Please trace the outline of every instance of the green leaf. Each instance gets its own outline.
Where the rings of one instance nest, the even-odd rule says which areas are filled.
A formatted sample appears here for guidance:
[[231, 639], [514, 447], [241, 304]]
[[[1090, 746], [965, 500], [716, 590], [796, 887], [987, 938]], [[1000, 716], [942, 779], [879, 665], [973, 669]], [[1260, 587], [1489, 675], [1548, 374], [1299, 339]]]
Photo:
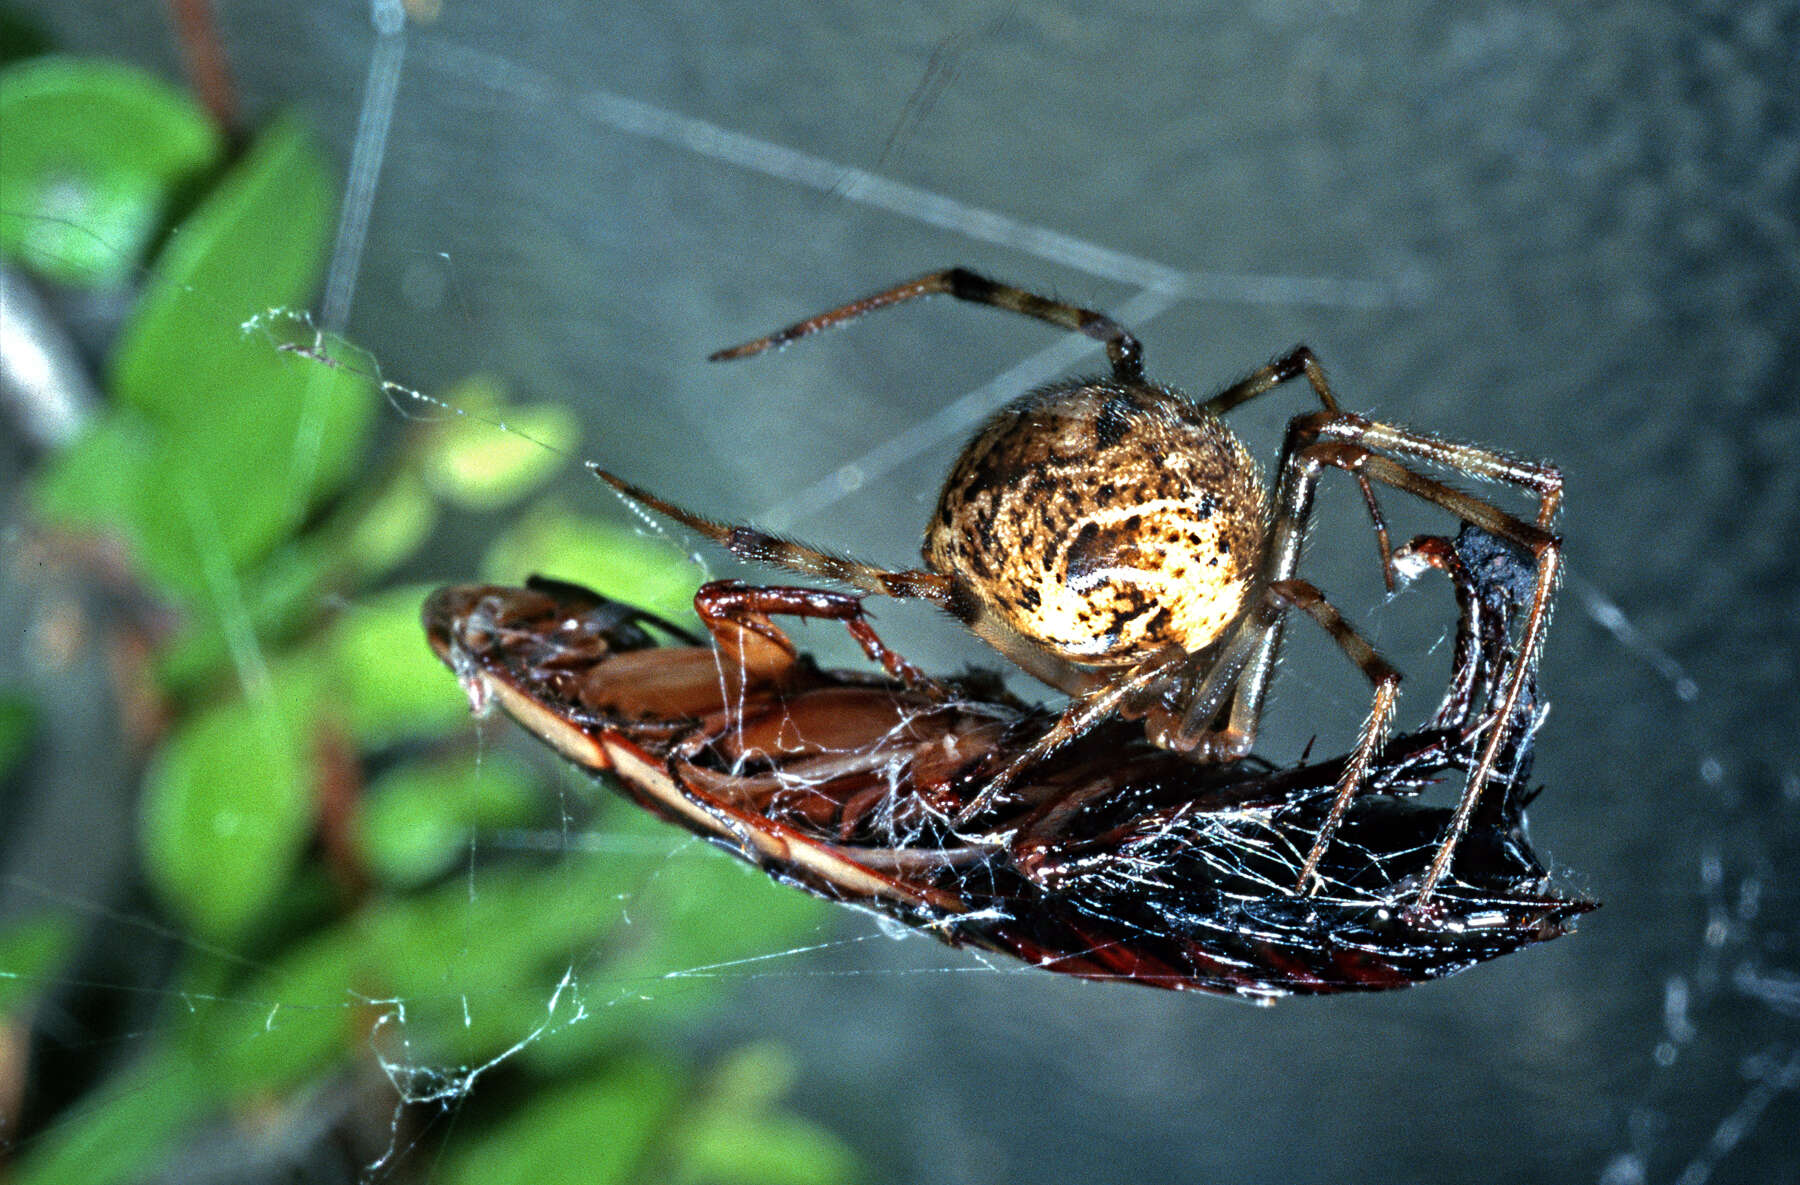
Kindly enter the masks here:
[[694, 1185], [837, 1185], [859, 1179], [858, 1160], [843, 1141], [822, 1127], [800, 1117], [779, 1112], [744, 1114], [715, 1109], [682, 1129], [682, 1153], [674, 1181]]
[[10, 1185], [111, 1185], [144, 1180], [171, 1154], [181, 1133], [199, 1120], [214, 1102], [211, 1070], [179, 1057], [161, 1051], [132, 1061], [127, 1068], [82, 1100], [78, 1112], [23, 1147], [24, 1153], [8, 1178]]
[[[376, 1044], [384, 1056], [413, 1068], [454, 1076], [511, 1051], [521, 1064], [541, 1073], [566, 1072], [720, 998], [716, 980], [698, 976], [671, 987], [670, 972], [724, 962], [790, 943], [821, 916], [821, 903], [777, 886], [735, 863], [632, 809], [609, 801], [599, 829], [568, 837], [571, 847], [554, 864], [486, 861], [421, 893], [378, 903], [278, 960], [235, 996], [283, 1003], [274, 1023], [257, 1012], [235, 1029], [209, 1024], [219, 1043], [208, 1061], [239, 1090], [282, 1089], [316, 1072], [350, 1045], [367, 1046], [374, 1012], [345, 1017], [346, 989], [375, 1000], [403, 1000], [405, 1008], [383, 1024]], [[448, 798], [458, 791], [414, 784], [416, 791]], [[541, 831], [552, 851], [565, 841], [558, 830]], [[656, 994], [653, 1012], [634, 1006], [648, 990]], [[479, 790], [470, 808], [478, 819], [488, 810]], [[345, 1027], [361, 1023], [361, 1036]]]
[[0, 779], [4, 778], [24, 756], [36, 727], [38, 713], [34, 702], [22, 693], [8, 691], [0, 694]]
[[[329, 1075], [354, 1058], [367, 1056], [371, 1032], [393, 1005], [371, 1002], [382, 994], [360, 944], [360, 918], [353, 917], [313, 938], [284, 946], [275, 962], [247, 986], [233, 991], [231, 999], [215, 1001], [201, 1023], [186, 1027], [183, 1048], [196, 1063], [205, 1066], [212, 1084], [222, 1098], [239, 1099], [296, 1089]], [[237, 1000], [249, 1001], [248, 1007], [237, 1007]]]
[[[178, 401], [157, 408], [159, 434], [151, 458], [151, 474], [137, 503], [123, 510], [129, 517], [146, 572], [175, 595], [207, 597], [217, 603], [224, 597], [224, 580], [246, 569], [301, 526], [322, 496], [339, 486], [362, 461], [375, 404], [369, 381], [354, 370], [330, 368], [296, 355], [277, 352], [272, 343], [261, 338], [220, 340], [215, 336], [190, 342], [191, 358], [202, 373], [219, 357], [235, 354], [239, 368], [233, 387], [209, 393], [210, 407]], [[188, 394], [201, 390], [199, 375]]]
[[189, 717], [162, 746], [147, 776], [143, 806], [144, 859], [151, 882], [194, 929], [213, 940], [239, 938], [267, 912], [288, 883], [312, 830], [316, 731], [316, 693], [308, 679], [289, 677], [273, 682], [262, 700], [234, 700]]
[[467, 723], [468, 700], [425, 642], [420, 620], [420, 608], [430, 589], [425, 586], [407, 586], [362, 599], [334, 621], [321, 642], [329, 655], [334, 704], [350, 731], [364, 746], [377, 747], [408, 738], [439, 736]]
[[[819, 899], [775, 882], [753, 867], [708, 845], [679, 846], [681, 833], [641, 812], [637, 817], [609, 817], [609, 832], [616, 838], [642, 832], [646, 846], [661, 840], [670, 845], [655, 884], [632, 901], [635, 941], [608, 963], [608, 973], [629, 979], [658, 977], [683, 968], [713, 966], [793, 944], [798, 937], [820, 926], [827, 908]], [[663, 1004], [667, 1014], [679, 1013], [689, 997], [672, 997]]]
[[498, 510], [519, 500], [570, 460], [579, 443], [579, 426], [573, 413], [563, 406], [548, 404], [508, 406], [497, 382], [477, 376], [463, 382], [445, 396], [445, 401], [457, 412], [434, 426], [431, 442], [421, 468], [433, 492], [456, 505], [478, 511]]
[[152, 475], [129, 513], [143, 566], [155, 580], [177, 594], [225, 597], [221, 578], [245, 568], [301, 524], [321, 497], [341, 484], [362, 460], [376, 404], [370, 376], [356, 365], [329, 366], [281, 349], [291, 344], [313, 348], [317, 336], [304, 316], [280, 311], [306, 302], [317, 283], [331, 226], [331, 183], [318, 147], [296, 121], [283, 119], [268, 129], [174, 234], [156, 261], [152, 280], [123, 332], [113, 360], [112, 388], [122, 405], [136, 408], [159, 429], [151, 454]]
[[583, 584], [610, 598], [625, 601], [681, 624], [692, 621], [696, 571], [682, 547], [669, 539], [646, 535], [638, 527], [597, 518], [578, 516], [552, 503], [536, 507], [495, 540], [482, 566], [489, 579], [505, 583], [522, 583], [525, 577], [534, 573]]
[[308, 298], [322, 263], [330, 221], [329, 179], [316, 147], [296, 123], [282, 121], [269, 130], [180, 226], [156, 261], [152, 280], [121, 337], [113, 364], [114, 417], [100, 425], [49, 468], [39, 485], [39, 506], [51, 517], [115, 531], [127, 540], [141, 569], [169, 598], [200, 603], [217, 620], [239, 613], [247, 597], [239, 585], [248, 569], [304, 523], [322, 498], [339, 487], [361, 463], [377, 403], [371, 373], [350, 347], [332, 348], [348, 360], [331, 366], [282, 348], [321, 345], [306, 317], [278, 311]]
[[222, 138], [203, 112], [177, 89], [138, 69], [111, 63], [48, 56], [25, 61], [0, 72], [0, 129], [4, 129], [4, 151], [0, 151], [0, 256], [63, 283], [93, 286], [121, 283], [135, 271], [160, 228], [178, 191], [215, 165], [222, 150]]
[[[332, 520], [277, 548], [240, 579], [238, 599], [249, 629], [266, 644], [286, 642], [320, 615], [320, 605], [397, 558], [395, 552], [410, 551], [429, 528], [436, 506], [413, 477], [403, 474], [363, 512], [347, 506]], [[422, 587], [391, 592], [349, 610], [354, 622], [334, 628], [306, 645], [332, 664], [331, 677], [348, 679], [355, 709], [347, 723], [369, 744], [381, 744], [400, 737], [436, 735], [452, 727], [466, 717], [466, 701], [435, 677], [441, 670], [420, 642], [417, 610], [426, 590]], [[192, 600], [181, 632], [162, 647], [157, 668], [163, 684], [178, 693], [208, 678], [229, 655], [224, 629], [231, 601]], [[339, 661], [339, 652], [355, 657]]]
[[639, 1168], [676, 1109], [684, 1084], [675, 1072], [646, 1058], [619, 1060], [601, 1076], [536, 1095], [508, 1121], [481, 1132], [466, 1131], [449, 1145], [434, 1175], [446, 1185], [556, 1185], [563, 1182], [596, 1185], [645, 1180]]
[[282, 118], [267, 128], [173, 233], [156, 260], [152, 275], [115, 350], [110, 387], [117, 397], [165, 423], [188, 427], [230, 406], [244, 389], [256, 390], [261, 382], [246, 381], [241, 366], [251, 365], [256, 376], [272, 373], [270, 351], [257, 330], [270, 311], [304, 307], [318, 286], [332, 224], [333, 197], [330, 175], [316, 143], [297, 118]]
[[19, 1024], [19, 1013], [41, 994], [58, 968], [64, 964], [72, 951], [77, 937], [77, 928], [70, 917], [52, 913], [44, 913], [11, 922], [0, 933], [0, 1023], [11, 1025]]
[[416, 474], [403, 471], [393, 476], [373, 500], [347, 526], [341, 552], [360, 575], [369, 578], [381, 576], [413, 554], [429, 536], [437, 518], [437, 504]]
[[[186, 456], [162, 447], [163, 432], [139, 412], [115, 408], [71, 445], [47, 458], [33, 488], [35, 513], [52, 524], [119, 537], [131, 555], [163, 574], [158, 589], [183, 608], [178, 631], [159, 648], [158, 671], [166, 687], [182, 690], [211, 676], [229, 655], [226, 629], [267, 642], [282, 641], [318, 612], [319, 601], [333, 583], [345, 583], [371, 547], [387, 545], [395, 540], [345, 542], [360, 530], [360, 521], [314, 531], [265, 553], [254, 567], [243, 568], [246, 517], [220, 514], [213, 496], [196, 491], [206, 480], [189, 472], [210, 460], [196, 452]], [[278, 534], [291, 512], [275, 497], [266, 504], [275, 514], [263, 536]]]
[[565, 1040], [615, 1041], [630, 1022], [627, 1010], [598, 1008], [586, 1014], [585, 987], [574, 980], [559, 988], [619, 920], [616, 900], [643, 870], [601, 858], [544, 867], [480, 867], [427, 891], [397, 900], [380, 900], [308, 941], [290, 947], [235, 996], [281, 1004], [272, 1015], [260, 1009], [233, 1022], [210, 1023], [196, 1036], [204, 1045], [203, 1059], [234, 1095], [290, 1089], [371, 1046], [423, 1091], [434, 1078], [447, 1081], [493, 1061], [525, 1041], [531, 1049]]
[[0, 64], [48, 53], [52, 47], [51, 38], [36, 21], [8, 8], [0, 8]]
[[508, 826], [522, 826], [538, 814], [543, 797], [536, 776], [527, 766], [500, 753], [489, 753], [478, 764], [461, 759], [435, 766], [405, 765], [394, 770], [371, 785], [364, 796], [357, 826], [361, 857], [377, 878], [393, 886], [421, 885], [435, 879], [468, 857], [470, 838], [480, 830]]
[[34, 482], [36, 513], [57, 525], [124, 534], [128, 544], [135, 544], [136, 518], [129, 511], [153, 476], [154, 464], [151, 455], [158, 439], [154, 427], [142, 417], [130, 411], [116, 409], [95, 420], [68, 446], [47, 457]]
[[838, 1138], [809, 1121], [780, 1111], [777, 1105], [797, 1074], [792, 1057], [782, 1047], [766, 1041], [732, 1051], [713, 1072], [706, 1094], [689, 1107], [673, 1144], [677, 1152], [673, 1181], [690, 1185], [834, 1185], [856, 1179], [859, 1171], [855, 1156]]
[[330, 540], [310, 534], [278, 548], [238, 581], [227, 571], [221, 573], [235, 596], [190, 601], [178, 632], [163, 642], [156, 656], [157, 679], [174, 695], [185, 697], [217, 675], [219, 668], [231, 658], [231, 646], [251, 637], [264, 647], [290, 640], [300, 628], [319, 616], [321, 604], [341, 578], [341, 555]]

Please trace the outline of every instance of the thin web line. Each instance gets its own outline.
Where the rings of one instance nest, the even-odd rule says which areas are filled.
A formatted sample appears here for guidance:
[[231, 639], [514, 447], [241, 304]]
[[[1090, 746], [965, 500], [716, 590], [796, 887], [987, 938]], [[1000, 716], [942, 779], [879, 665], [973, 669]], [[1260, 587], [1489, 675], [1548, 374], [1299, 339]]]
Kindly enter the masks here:
[[[604, 90], [588, 89], [576, 96], [576, 107], [612, 129], [675, 146], [712, 159], [888, 212], [1067, 267], [1093, 277], [1165, 292], [1175, 297], [1274, 305], [1319, 305], [1336, 308], [1376, 308], [1417, 301], [1428, 287], [1424, 274], [1414, 271], [1395, 279], [1182, 270], [839, 163]], [[436, 55], [464, 77], [531, 100], [545, 100], [560, 90], [552, 77], [499, 56], [457, 45], [442, 45]]]
[[[1419, 301], [1430, 285], [1424, 273], [1415, 269], [1394, 280], [1317, 276], [1186, 271], [1110, 248], [942, 195], [604, 90], [588, 89], [577, 96], [575, 106], [610, 128], [854, 202], [1076, 270], [1094, 278], [1131, 284], [1140, 292], [1118, 312], [1122, 320], [1142, 324], [1183, 298], [1267, 305], [1370, 309]], [[1077, 340], [1058, 344], [1029, 357], [986, 384], [955, 399], [941, 411], [841, 465], [800, 492], [766, 509], [756, 520], [779, 530], [822, 512], [868, 482], [961, 435], [1007, 398], [1056, 376], [1092, 349], [1091, 343]], [[438, 54], [462, 76], [535, 103], [560, 92], [554, 78], [500, 56], [458, 45], [442, 45]]]

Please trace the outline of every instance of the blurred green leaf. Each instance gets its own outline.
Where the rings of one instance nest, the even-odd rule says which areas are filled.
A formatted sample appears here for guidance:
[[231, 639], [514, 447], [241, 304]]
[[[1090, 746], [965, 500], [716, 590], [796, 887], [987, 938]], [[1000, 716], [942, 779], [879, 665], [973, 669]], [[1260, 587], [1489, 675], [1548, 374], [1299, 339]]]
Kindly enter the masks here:
[[361, 805], [358, 834], [362, 858], [377, 878], [397, 888], [426, 884], [468, 857], [470, 838], [480, 829], [523, 825], [539, 813], [542, 799], [536, 775], [529, 767], [501, 753], [489, 753], [478, 763], [462, 758], [438, 766], [402, 765], [368, 787]]
[[515, 503], [567, 462], [579, 444], [579, 427], [573, 412], [557, 404], [507, 405], [502, 388], [493, 379], [477, 376], [457, 385], [444, 399], [457, 413], [434, 425], [431, 444], [421, 466], [431, 490], [453, 504], [476, 511], [491, 511]]
[[[842, 1185], [857, 1178], [857, 1162], [840, 1141], [809, 1122], [777, 1110], [763, 1093], [745, 1096], [718, 1091], [697, 1095], [686, 1076], [644, 1058], [614, 1059], [601, 1074], [531, 1096], [508, 1121], [451, 1143], [439, 1168], [447, 1182], [528, 1182], [537, 1185], [664, 1181], [679, 1185]], [[779, 1072], [785, 1060], [769, 1046], [758, 1046], [732, 1055], [725, 1077], [766, 1068]]]
[[260, 389], [259, 377], [271, 373], [270, 350], [256, 330], [270, 311], [303, 307], [317, 288], [332, 225], [333, 193], [328, 169], [316, 143], [298, 120], [289, 116], [270, 125], [174, 231], [155, 261], [153, 272], [114, 351], [109, 387], [116, 397], [166, 424], [187, 427], [227, 409], [241, 393]]
[[673, 1180], [681, 1185], [839, 1185], [859, 1179], [858, 1162], [847, 1146], [830, 1132], [803, 1118], [773, 1110], [744, 1114], [716, 1107], [680, 1129], [682, 1150]]
[[22, 692], [0, 692], [0, 778], [4, 778], [24, 756], [36, 727], [37, 709], [32, 700]]
[[246, 569], [299, 527], [321, 496], [337, 487], [362, 460], [375, 403], [369, 381], [353, 371], [329, 368], [295, 355], [278, 353], [266, 339], [195, 342], [192, 356], [199, 365], [223, 353], [239, 353], [238, 388], [213, 393], [218, 402], [208, 412], [197, 406], [165, 410], [197, 415], [190, 423], [164, 422], [153, 456], [153, 472], [136, 504], [127, 508], [144, 568], [161, 585], [179, 595], [221, 598], [221, 578]]
[[186, 718], [160, 749], [145, 780], [142, 837], [147, 874], [160, 893], [193, 928], [212, 940], [238, 938], [264, 915], [292, 877], [295, 863], [312, 830], [316, 769], [316, 690], [307, 679], [291, 676], [275, 681], [263, 699], [230, 701]]
[[13, 11], [10, 7], [0, 7], [0, 63], [8, 63], [21, 59], [47, 53], [51, 47], [51, 41], [40, 25], [24, 14]]
[[31, 917], [11, 922], [0, 932], [0, 1017], [16, 1021], [18, 1012], [42, 993], [52, 975], [65, 963], [73, 948], [78, 933], [71, 919], [58, 914], [42, 913]]
[[277, 548], [236, 584], [236, 599], [189, 601], [178, 632], [165, 640], [157, 655], [156, 672], [164, 687], [181, 696], [214, 680], [220, 667], [231, 659], [231, 641], [226, 634], [227, 625], [241, 637], [250, 636], [270, 645], [289, 640], [304, 624], [319, 616], [321, 601], [341, 574], [342, 554], [332, 540], [309, 534]]
[[572, 1025], [584, 1005], [580, 984], [557, 990], [578, 960], [587, 960], [618, 915], [604, 907], [624, 890], [630, 870], [605, 860], [585, 860], [544, 867], [486, 867], [409, 897], [379, 900], [310, 939], [290, 946], [238, 994], [249, 999], [281, 1002], [272, 1016], [257, 1012], [207, 1026], [197, 1034], [207, 1062], [232, 1093], [290, 1089], [333, 1066], [346, 1052], [370, 1047], [423, 1082], [436, 1072], [452, 1078], [493, 1060], [522, 1041], [553, 1041], [572, 1029], [615, 1040], [625, 1022], [619, 1013], [601, 1010]]
[[682, 547], [672, 540], [646, 535], [640, 527], [571, 513], [553, 503], [541, 503], [525, 514], [494, 542], [483, 562], [484, 575], [497, 582], [518, 584], [529, 574], [540, 574], [585, 585], [606, 596], [633, 604], [681, 624], [692, 622], [695, 572]]
[[83, 1100], [79, 1115], [57, 1125], [33, 1140], [12, 1168], [8, 1185], [111, 1185], [144, 1180], [173, 1150], [184, 1129], [200, 1120], [214, 1099], [210, 1072], [190, 1061], [161, 1052], [138, 1058]]
[[[353, 917], [310, 939], [283, 945], [272, 967], [209, 1009], [204, 1022], [185, 1028], [183, 1046], [188, 1056], [205, 1067], [221, 1100], [296, 1089], [342, 1067], [349, 1058], [367, 1056], [371, 1032], [395, 1006], [379, 1002], [378, 977], [371, 973], [370, 962], [359, 949], [357, 919]], [[238, 999], [251, 1001], [247, 1007], [235, 1006]]]
[[[483, 1063], [543, 1028], [533, 1045], [574, 1040], [585, 1045], [616, 1040], [630, 1022], [625, 1012], [591, 1006], [587, 998], [592, 982], [611, 983], [597, 970], [607, 963], [611, 940], [633, 936], [614, 932], [621, 923], [617, 904], [645, 874], [642, 860], [577, 853], [551, 867], [498, 866], [478, 870], [472, 882], [457, 881], [382, 911], [362, 929], [362, 950], [377, 959], [393, 994], [408, 1000], [407, 1046], [428, 1061], [451, 1065]], [[563, 991], [556, 990], [567, 974], [574, 978]]]
[[418, 476], [409, 470], [394, 475], [366, 508], [362, 508], [348, 527], [341, 553], [362, 577], [376, 577], [386, 573], [416, 551], [428, 538], [437, 518], [437, 505]]
[[[359, 587], [409, 556], [431, 530], [439, 498], [482, 512], [518, 501], [575, 451], [577, 422], [560, 407], [506, 407], [497, 384], [475, 379], [449, 398], [488, 421], [452, 416], [413, 436], [420, 460], [386, 485], [351, 490], [379, 404], [374, 360], [317, 334], [305, 316], [333, 220], [329, 172], [310, 135], [286, 119], [261, 134], [167, 238], [112, 359], [113, 408], [39, 473], [34, 495], [44, 517], [120, 536], [152, 590], [178, 607], [183, 632], [156, 659], [187, 700], [211, 693], [230, 662], [242, 693], [178, 719], [145, 776], [142, 853], [149, 881], [198, 939], [257, 950], [258, 963], [195, 957], [171, 994], [186, 1021], [161, 1028], [143, 1057], [57, 1125], [17, 1167], [24, 1182], [140, 1180], [190, 1124], [376, 1056], [407, 1098], [460, 1097], [487, 1068], [508, 1059], [526, 1079], [576, 1072], [580, 1081], [531, 1095], [507, 1119], [461, 1129], [434, 1176], [455, 1181], [643, 1180], [830, 1183], [848, 1178], [851, 1161], [830, 1136], [778, 1110], [786, 1063], [767, 1048], [741, 1055], [697, 1092], [687, 1075], [637, 1055], [654, 1028], [721, 997], [710, 967], [787, 944], [817, 922], [822, 906], [575, 780], [554, 800], [510, 757], [395, 764], [394, 746], [465, 727], [467, 703], [420, 638], [421, 587], [364, 595]], [[41, 180], [71, 150], [87, 204], [106, 197], [98, 170], [124, 171], [139, 188], [111, 210], [85, 206], [60, 223], [0, 192], [0, 253], [15, 222], [47, 243], [91, 281], [127, 274], [162, 227], [174, 188], [216, 166], [216, 137], [184, 157], [144, 142], [112, 159], [95, 149], [117, 130], [40, 141], [21, 159], [10, 110], [61, 120], [68, 110], [5, 106], [24, 94], [0, 75], [0, 185], [26, 173]], [[512, 583], [553, 555], [554, 571], [678, 620], [690, 619], [693, 573], [682, 546], [623, 525], [542, 508], [511, 528], [492, 556]], [[301, 862], [313, 834], [322, 744], [347, 736], [388, 766], [361, 800], [355, 836], [376, 884], [351, 900], [318, 863]], [[596, 831], [519, 831], [545, 857], [489, 849], [469, 860], [469, 835], [560, 813], [585, 820], [597, 796], [606, 822]], [[51, 975], [69, 940], [46, 928], [0, 935], [0, 972]], [[54, 233], [97, 225], [108, 241], [86, 262]], [[143, 107], [142, 78], [118, 71], [115, 89]], [[313, 629], [341, 594], [352, 607]], [[65, 75], [90, 87], [106, 69]]]
[[[658, 836], [670, 845], [652, 888], [632, 900], [632, 917], [641, 932], [633, 943], [620, 949], [607, 966], [608, 974], [627, 980], [659, 978], [679, 969], [711, 966], [782, 948], [822, 923], [826, 908], [819, 899], [772, 881], [766, 874], [708, 845], [695, 844], [676, 850], [682, 833], [640, 811], [641, 820], [609, 817], [609, 835], [616, 840], [642, 832], [645, 844], [655, 844]], [[661, 1020], [681, 1017], [689, 1003], [706, 1004], [706, 996], [670, 995], [661, 1001]]]
[[121, 532], [135, 551], [139, 545], [136, 518], [129, 512], [152, 477], [157, 432], [143, 417], [124, 409], [115, 409], [93, 421], [79, 437], [49, 458], [35, 476], [34, 492], [37, 513], [46, 520], [73, 527]]
[[447, 1149], [435, 1175], [447, 1185], [551, 1185], [561, 1182], [601, 1185], [644, 1182], [640, 1168], [675, 1111], [684, 1085], [677, 1073], [644, 1057], [618, 1060], [599, 1076], [541, 1093], [508, 1122], [482, 1131], [467, 1131]]
[[[412, 550], [427, 532], [436, 509], [415, 478], [402, 474], [368, 506], [350, 504], [326, 523], [278, 547], [242, 577], [237, 606], [207, 600], [191, 602], [180, 632], [164, 645], [156, 666], [164, 686], [179, 692], [204, 682], [229, 656], [224, 627], [227, 610], [241, 608], [251, 633], [268, 643], [289, 641], [303, 625], [320, 616], [320, 606], [335, 591], [355, 584]], [[425, 588], [388, 592], [373, 600], [379, 622], [348, 626], [308, 645], [310, 650], [331, 652], [334, 646], [355, 656], [339, 663], [335, 653], [327, 653], [331, 676], [350, 678], [360, 709], [349, 722], [369, 744], [396, 737], [434, 735], [462, 721], [467, 702], [440, 681], [428, 686], [420, 672], [440, 670], [425, 648], [418, 627], [418, 610]], [[349, 613], [357, 616], [365, 603], [360, 601]], [[383, 668], [369, 674], [363, 668], [378, 664]]]
[[677, 1151], [672, 1179], [678, 1185], [842, 1185], [859, 1177], [859, 1164], [844, 1142], [812, 1122], [783, 1111], [779, 1106], [797, 1074], [792, 1057], [779, 1046], [764, 1041], [732, 1051], [711, 1074], [707, 1089], [688, 1106], [672, 1142]]
[[169, 596], [210, 603], [217, 617], [237, 610], [239, 576], [305, 520], [322, 496], [336, 489], [361, 463], [376, 404], [370, 371], [352, 364], [329, 366], [279, 348], [290, 343], [312, 348], [318, 338], [304, 317], [278, 311], [307, 297], [323, 262], [331, 205], [326, 169], [311, 138], [290, 121], [268, 131], [180, 226], [156, 262], [151, 282], [114, 354], [115, 412], [48, 465], [39, 480], [39, 509], [52, 519], [112, 529], [125, 536], [145, 573]]
[[223, 139], [202, 110], [177, 89], [144, 72], [120, 64], [42, 56], [0, 70], [0, 129], [4, 129], [4, 150], [0, 152], [0, 256], [60, 282], [82, 285], [118, 284], [135, 272], [161, 225], [178, 190], [217, 164]]
[[319, 641], [330, 656], [333, 704], [355, 737], [365, 746], [378, 747], [406, 738], [441, 735], [467, 722], [469, 701], [426, 644], [420, 622], [420, 608], [430, 589], [425, 586], [406, 586], [364, 598], [333, 622]]
[[[608, 802], [599, 849], [546, 828], [546, 848], [570, 847], [555, 864], [486, 863], [421, 893], [367, 904], [359, 913], [285, 952], [235, 996], [282, 1003], [272, 1020], [261, 1012], [206, 1026], [207, 1060], [234, 1092], [287, 1089], [327, 1066], [350, 1046], [366, 1047], [371, 1028], [381, 1028], [376, 1045], [397, 1064], [454, 1075], [487, 1063], [508, 1050], [537, 1072], [564, 1073], [718, 1000], [718, 981], [708, 976], [680, 978], [683, 969], [726, 963], [795, 941], [822, 915], [822, 903], [786, 888], [623, 804]], [[403, 1006], [372, 1004], [348, 1018], [347, 991], [375, 1001], [404, 1001]], [[699, 913], [709, 919], [698, 933], [680, 932]], [[651, 988], [657, 993], [653, 1014], [637, 1006]]]

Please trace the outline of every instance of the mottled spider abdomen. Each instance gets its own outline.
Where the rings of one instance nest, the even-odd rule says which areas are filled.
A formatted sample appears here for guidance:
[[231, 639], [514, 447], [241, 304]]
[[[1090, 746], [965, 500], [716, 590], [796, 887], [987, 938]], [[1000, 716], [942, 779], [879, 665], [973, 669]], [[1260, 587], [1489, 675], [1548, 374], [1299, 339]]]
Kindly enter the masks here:
[[1234, 433], [1167, 387], [1098, 380], [1036, 391], [997, 413], [968, 445], [948, 476], [922, 550], [931, 569], [956, 578], [1014, 628], [1068, 661], [1099, 666], [1128, 665], [1171, 645], [1193, 653], [1216, 641], [1242, 611], [1260, 562], [1266, 523], [1261, 470]]

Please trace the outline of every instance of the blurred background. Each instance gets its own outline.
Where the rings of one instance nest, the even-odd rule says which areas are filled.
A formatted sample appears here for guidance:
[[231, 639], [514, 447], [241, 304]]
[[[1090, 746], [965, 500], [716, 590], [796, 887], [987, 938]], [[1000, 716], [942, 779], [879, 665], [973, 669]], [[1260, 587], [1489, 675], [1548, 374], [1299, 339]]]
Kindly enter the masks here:
[[[5, 3], [0, 179], [8, 380], [3, 610], [17, 626], [1, 659], [0, 1114], [16, 1180], [1431, 1181], [1759, 1182], [1800, 1179], [1800, 628], [1800, 400], [1800, 8], [1793, 4], [874, 5], [300, 4]], [[416, 631], [416, 602], [430, 584], [548, 572], [667, 607], [734, 564], [641, 520], [582, 471], [590, 457], [690, 506], [898, 565], [911, 562], [944, 470], [982, 415], [1042, 380], [1101, 365], [1098, 350], [997, 312], [933, 301], [731, 367], [705, 354], [909, 276], [954, 263], [1110, 312], [1139, 334], [1152, 376], [1203, 396], [1297, 341], [1315, 348], [1349, 409], [1559, 463], [1566, 476], [1567, 576], [1547, 645], [1533, 838], [1567, 882], [1605, 902], [1574, 936], [1420, 990], [1263, 1008], [1022, 971], [806, 902], [679, 833], [632, 817], [493, 722], [475, 723]], [[1305, 569], [1406, 671], [1411, 720], [1435, 703], [1451, 602], [1431, 581], [1385, 597], [1355, 487], [1323, 495]], [[1295, 630], [1277, 681], [1265, 753], [1348, 747], [1368, 694], [1329, 645]], [[988, 661], [977, 644], [914, 606], [879, 606], [883, 636], [931, 669]], [[1272, 460], [1299, 390], [1233, 416], [1254, 451]], [[15, 359], [60, 340], [51, 387], [22, 387]], [[1446, 525], [1390, 496], [1397, 536]], [[316, 329], [342, 336], [337, 369], [306, 360]], [[830, 630], [803, 641], [848, 662]]]

